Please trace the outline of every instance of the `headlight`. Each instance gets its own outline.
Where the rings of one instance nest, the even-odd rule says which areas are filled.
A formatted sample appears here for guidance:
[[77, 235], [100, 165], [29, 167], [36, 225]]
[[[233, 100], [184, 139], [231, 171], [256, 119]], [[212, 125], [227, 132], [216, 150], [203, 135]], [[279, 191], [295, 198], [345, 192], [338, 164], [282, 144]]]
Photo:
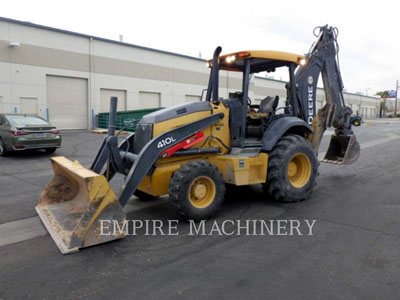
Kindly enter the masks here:
[[302, 64], [302, 66], [306, 64], [306, 59], [302, 58], [299, 62], [301, 66]]
[[235, 55], [231, 55], [231, 56], [226, 57], [225, 61], [228, 63], [230, 63], [234, 62], [236, 58]]

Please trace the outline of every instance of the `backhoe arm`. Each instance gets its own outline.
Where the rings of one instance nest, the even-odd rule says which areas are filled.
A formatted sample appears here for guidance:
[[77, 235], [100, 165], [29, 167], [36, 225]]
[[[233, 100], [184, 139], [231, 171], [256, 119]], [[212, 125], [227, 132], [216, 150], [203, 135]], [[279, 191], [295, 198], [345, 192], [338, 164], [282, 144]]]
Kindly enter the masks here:
[[[323, 135], [327, 127], [333, 126], [335, 130], [326, 156], [323, 162], [330, 162], [342, 164], [349, 164], [355, 161], [359, 156], [360, 148], [351, 129], [350, 119], [352, 112], [351, 108], [345, 105], [343, 94], [343, 85], [338, 60], [337, 28], [325, 26], [316, 28], [320, 30], [317, 41], [315, 42], [306, 56], [307, 60], [305, 64], [297, 69], [295, 76], [297, 96], [299, 103], [299, 116], [312, 125], [314, 133], [309, 136], [315, 150], [318, 151]], [[316, 110], [316, 98], [318, 81], [320, 73], [322, 77], [325, 95], [326, 104], [322, 109]]]

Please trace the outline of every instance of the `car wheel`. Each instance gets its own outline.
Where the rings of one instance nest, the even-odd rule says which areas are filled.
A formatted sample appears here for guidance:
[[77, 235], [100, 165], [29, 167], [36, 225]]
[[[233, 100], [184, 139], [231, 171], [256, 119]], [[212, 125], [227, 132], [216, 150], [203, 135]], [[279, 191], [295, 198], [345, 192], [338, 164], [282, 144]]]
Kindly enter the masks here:
[[7, 155], [7, 151], [6, 146], [2, 139], [0, 137], [0, 156], [5, 156]]
[[55, 152], [57, 148], [49, 148], [45, 149], [46, 153], [54, 153]]

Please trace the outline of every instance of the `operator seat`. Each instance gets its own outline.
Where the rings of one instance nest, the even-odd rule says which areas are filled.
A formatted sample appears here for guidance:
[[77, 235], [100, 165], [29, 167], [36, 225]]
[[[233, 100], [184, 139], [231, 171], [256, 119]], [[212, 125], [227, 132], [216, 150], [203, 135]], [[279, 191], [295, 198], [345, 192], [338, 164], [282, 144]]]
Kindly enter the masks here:
[[270, 96], [265, 97], [260, 103], [259, 108], [259, 112], [261, 113], [265, 113], [269, 114], [276, 110], [277, 107], [279, 102], [279, 96], [272, 97]]

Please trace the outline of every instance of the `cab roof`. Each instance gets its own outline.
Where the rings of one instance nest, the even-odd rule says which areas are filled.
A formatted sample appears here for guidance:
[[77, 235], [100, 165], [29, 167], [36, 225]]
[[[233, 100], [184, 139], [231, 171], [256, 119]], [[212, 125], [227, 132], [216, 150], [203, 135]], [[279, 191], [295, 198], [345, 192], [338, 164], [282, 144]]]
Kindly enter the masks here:
[[[219, 56], [219, 62], [221, 70], [233, 71], [243, 71], [244, 65], [244, 60], [251, 58], [251, 63], [250, 65], [251, 73], [254, 73], [264, 71], [274, 71], [275, 68], [289, 65], [289, 63], [295, 63], [296, 65], [300, 64], [301, 60], [305, 59], [304, 55], [295, 54], [286, 52], [279, 51], [263, 50], [246, 50], [248, 51], [243, 51], [226, 54]], [[211, 63], [212, 59], [207, 61]]]

